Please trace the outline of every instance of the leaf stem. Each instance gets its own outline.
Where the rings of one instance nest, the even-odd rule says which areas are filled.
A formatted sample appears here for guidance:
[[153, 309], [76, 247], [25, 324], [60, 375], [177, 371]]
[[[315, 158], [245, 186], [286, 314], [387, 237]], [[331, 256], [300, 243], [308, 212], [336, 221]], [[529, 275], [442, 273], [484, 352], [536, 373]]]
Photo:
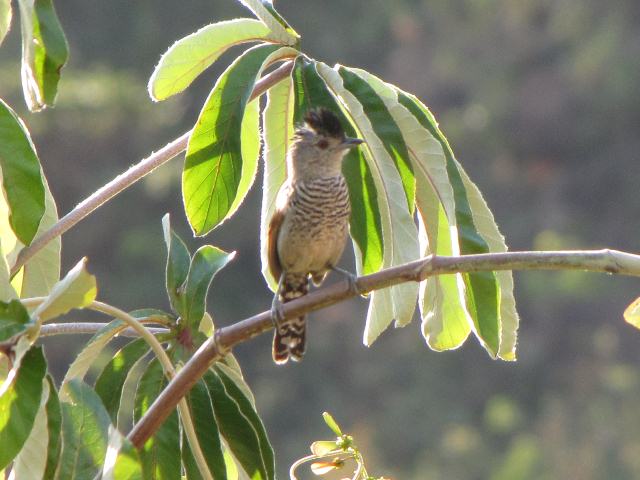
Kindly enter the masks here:
[[[510, 252], [469, 255], [454, 257], [429, 256], [412, 262], [382, 270], [378, 272], [357, 278], [356, 284], [360, 292], [368, 292], [411, 281], [422, 281], [431, 276], [461, 272], [504, 270], [579, 270], [633, 276], [640, 276], [640, 255], [613, 250], [582, 251]], [[229, 352], [232, 347], [273, 328], [273, 323], [269, 310], [217, 330], [214, 335], [203, 344], [157, 398], [143, 417], [135, 424], [128, 437], [137, 448], [141, 447], [163, 422], [178, 402], [191, 388], [213, 363]], [[283, 318], [293, 318], [340, 302], [356, 295], [348, 282], [344, 281], [329, 285], [307, 295], [283, 305]]]
[[[41, 235], [34, 239], [32, 243], [21, 250], [10, 272], [11, 280], [17, 273], [31, 258], [51, 241], [61, 235], [74, 226], [92, 212], [148, 174], [171, 159], [183, 152], [186, 148], [191, 131], [188, 131], [144, 159], [97, 190], [79, 204]], [[293, 61], [287, 61], [275, 70], [261, 78], [255, 85], [250, 100], [252, 100], [266, 92], [269, 88], [290, 74], [293, 67]]]

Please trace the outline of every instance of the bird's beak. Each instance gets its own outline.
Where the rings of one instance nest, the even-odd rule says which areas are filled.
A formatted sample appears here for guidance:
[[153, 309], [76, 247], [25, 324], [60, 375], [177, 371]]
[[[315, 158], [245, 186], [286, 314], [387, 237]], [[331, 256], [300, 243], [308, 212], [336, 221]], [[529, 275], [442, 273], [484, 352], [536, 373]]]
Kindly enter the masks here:
[[342, 142], [342, 147], [347, 149], [355, 147], [365, 142], [361, 139], [357, 138], [345, 137], [343, 141]]

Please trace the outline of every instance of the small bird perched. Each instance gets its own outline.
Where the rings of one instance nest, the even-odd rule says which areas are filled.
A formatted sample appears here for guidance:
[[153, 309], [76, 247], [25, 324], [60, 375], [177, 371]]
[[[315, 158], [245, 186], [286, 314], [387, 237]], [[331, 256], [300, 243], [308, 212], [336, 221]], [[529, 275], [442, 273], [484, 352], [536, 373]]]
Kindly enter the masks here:
[[305, 351], [305, 317], [282, 320], [282, 304], [307, 294], [309, 276], [317, 286], [322, 282], [329, 270], [335, 270], [347, 275], [353, 280], [352, 275], [335, 267], [344, 249], [348, 235], [350, 204], [347, 182], [341, 172], [342, 160], [348, 150], [362, 143], [360, 139], [346, 137], [338, 117], [328, 109], [317, 109], [306, 112], [304, 125], [296, 129], [287, 157], [287, 179], [278, 193], [275, 211], [270, 221], [268, 232], [268, 264], [273, 277], [279, 281], [272, 307], [272, 316], [276, 324], [272, 353], [275, 364], [285, 364], [290, 358], [299, 362]]

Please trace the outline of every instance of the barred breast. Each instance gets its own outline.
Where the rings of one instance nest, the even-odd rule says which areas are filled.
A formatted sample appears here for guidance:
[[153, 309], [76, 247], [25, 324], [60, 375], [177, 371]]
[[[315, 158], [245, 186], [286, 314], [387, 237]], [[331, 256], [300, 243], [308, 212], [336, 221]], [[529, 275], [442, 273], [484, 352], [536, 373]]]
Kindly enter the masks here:
[[305, 181], [297, 181], [291, 187], [287, 208], [287, 213], [280, 231], [277, 244], [279, 257], [283, 268], [286, 272], [309, 274], [320, 278], [324, 273], [338, 262], [347, 240], [350, 211], [348, 188], [344, 177], [342, 175], [333, 177], [323, 177]]

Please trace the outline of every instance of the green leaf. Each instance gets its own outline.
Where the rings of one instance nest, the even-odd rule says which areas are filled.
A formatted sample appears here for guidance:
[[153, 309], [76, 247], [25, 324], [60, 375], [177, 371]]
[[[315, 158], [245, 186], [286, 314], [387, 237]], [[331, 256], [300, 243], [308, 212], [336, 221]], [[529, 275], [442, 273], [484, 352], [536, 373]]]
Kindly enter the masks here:
[[[459, 248], [456, 224], [454, 195], [446, 169], [447, 161], [441, 144], [398, 100], [398, 92], [395, 87], [362, 70], [352, 68], [352, 71], [365, 80], [375, 91], [383, 101], [387, 109], [400, 129], [407, 148], [416, 179], [416, 202], [418, 214], [419, 234], [422, 256], [433, 254], [448, 256], [459, 254]], [[423, 320], [422, 329], [429, 346], [436, 350], [445, 350], [459, 347], [466, 339], [471, 330], [472, 320], [466, 308], [463, 278], [461, 274], [432, 276], [420, 285], [420, 304]]]
[[[383, 260], [383, 245], [381, 220], [377, 197], [376, 188], [370, 168], [361, 149], [351, 149], [343, 162], [343, 173], [348, 183], [350, 200], [352, 211], [350, 222], [350, 234], [354, 241], [354, 249], [357, 261], [357, 269], [360, 274], [368, 274], [377, 271], [381, 268]], [[304, 113], [312, 108], [321, 106], [329, 109], [337, 114], [348, 136], [357, 137], [358, 133], [344, 114], [322, 78], [318, 74], [315, 64], [299, 57], [296, 62], [295, 68], [293, 73], [295, 93], [295, 122], [302, 122]]]
[[[2, 173], [3, 186], [9, 210], [9, 223], [17, 238], [24, 244], [29, 244], [35, 235], [45, 210], [45, 190], [42, 179], [40, 164], [28, 131], [19, 117], [7, 104], [0, 100], [0, 169]], [[3, 245], [6, 253], [8, 245]]]
[[296, 45], [300, 37], [279, 14], [275, 10], [271, 1], [267, 0], [238, 0], [244, 5], [252, 11], [270, 30], [274, 38], [280, 43], [287, 45]]
[[[186, 397], [192, 416], [195, 420], [194, 426], [199, 443], [211, 473], [216, 480], [227, 480], [226, 467], [217, 424], [214, 414], [212, 399], [204, 382], [197, 382]], [[182, 443], [183, 447], [182, 451], [183, 459], [186, 459], [185, 466], [188, 478], [202, 478], [193, 458], [190, 446], [184, 436]]]
[[124, 386], [126, 381], [132, 370], [138, 363], [150, 350], [144, 339], [137, 339], [130, 342], [118, 351], [101, 371], [96, 380], [94, 389], [100, 398], [110, 416], [111, 420], [114, 425], [118, 425], [118, 418]]
[[42, 478], [45, 480], [53, 479], [58, 465], [62, 447], [61, 426], [62, 428], [62, 416], [60, 404], [58, 396], [52, 377], [47, 374], [47, 379], [49, 386], [49, 397], [46, 405], [48, 442], [47, 447], [47, 460], [45, 472]]
[[37, 111], [54, 104], [61, 70], [68, 58], [68, 45], [55, 11], [52, 0], [18, 0], [21, 17], [23, 50], [22, 63], [22, 77], [23, 89], [26, 103], [31, 111]]
[[228, 253], [210, 245], [204, 245], [197, 250], [192, 259], [187, 278], [185, 289], [185, 304], [184, 311], [180, 313], [186, 324], [196, 329], [205, 314], [206, 298], [209, 287], [214, 276], [230, 261], [234, 258], [235, 252]]
[[11, 338], [20, 333], [25, 331], [28, 323], [30, 322], [30, 317], [26, 309], [19, 300], [12, 300], [8, 303], [0, 302], [0, 342]]
[[208, 25], [174, 43], [162, 56], [149, 81], [148, 87], [151, 98], [157, 101], [165, 99], [184, 90], [206, 69], [212, 64], [227, 50], [235, 45], [248, 42], [261, 41], [278, 41], [264, 23], [258, 20], [242, 18], [232, 20], [224, 21]]
[[[12, 475], [17, 479], [26, 478], [38, 479], [43, 478], [47, 466], [48, 454], [48, 443], [49, 439], [48, 430], [47, 407], [50, 394], [50, 386], [47, 378], [43, 378], [42, 382], [43, 384], [42, 395], [40, 401], [40, 405], [29, 436], [20, 452], [13, 462]], [[55, 389], [50, 395], [56, 395]]]
[[[408, 109], [416, 118], [441, 144], [447, 160], [447, 171], [454, 193], [456, 209], [456, 219], [461, 254], [487, 253], [491, 250], [484, 238], [478, 233], [468, 195], [459, 165], [455, 160], [453, 153], [445, 137], [438, 128], [435, 119], [429, 110], [415, 97], [399, 90], [398, 95], [399, 102]], [[477, 272], [463, 275], [466, 288], [466, 304], [474, 325], [474, 332], [483, 346], [494, 357], [498, 354], [500, 341], [500, 288], [495, 272]]]
[[15, 364], [0, 388], [0, 446], [0, 470], [6, 467], [14, 458], [22, 448], [32, 429], [37, 414], [39, 410], [43, 391], [43, 382], [46, 372], [46, 361], [41, 347], [33, 347], [26, 352], [21, 362]]
[[[334, 70], [319, 62], [317, 67], [320, 74], [349, 111], [353, 121], [366, 143], [362, 148], [372, 173], [378, 196], [378, 205], [380, 210], [383, 238], [383, 267], [395, 266], [417, 259], [419, 255], [418, 234], [414, 220], [407, 205], [407, 198], [400, 174], [393, 160], [374, 129], [368, 116], [381, 110], [386, 110], [382, 101], [363, 80], [355, 75], [348, 75], [349, 83], [345, 85], [341, 76]], [[414, 312], [419, 288], [417, 284], [407, 283], [376, 291], [371, 296], [364, 335], [364, 343], [369, 346], [389, 325], [395, 317], [397, 326], [405, 325], [410, 321]], [[396, 125], [392, 122], [375, 128], [397, 129]]]
[[[181, 463], [179, 454], [180, 448], [180, 437], [177, 412], [174, 410], [165, 421], [139, 451], [145, 478], [168, 479], [175, 479], [180, 478]], [[162, 391], [167, 382], [162, 367], [158, 361], [153, 359], [139, 381], [135, 397], [134, 418], [136, 422], [144, 415], [150, 406]]]
[[223, 361], [228, 363], [216, 362], [215, 368], [221, 371], [234, 382], [236, 386], [252, 404], [255, 410], [255, 399], [253, 394], [243, 377], [239, 365], [232, 354], [228, 354], [224, 357]]
[[95, 276], [89, 274], [86, 268], [87, 259], [83, 258], [68, 272], [66, 276], [57, 283], [52, 289], [49, 295], [45, 301], [37, 307], [33, 314], [33, 318], [38, 318], [40, 322], [62, 315], [75, 308], [83, 308], [90, 304], [95, 300], [97, 293], [97, 289]]
[[217, 371], [209, 370], [203, 377], [213, 401], [215, 415], [220, 431], [232, 453], [249, 477], [255, 480], [270, 480], [274, 478], [273, 452], [268, 442], [264, 428], [251, 403], [233, 384], [230, 380], [223, 382], [224, 375]]
[[204, 235], [228, 217], [244, 198], [237, 194], [242, 180], [247, 178], [251, 174], [243, 173], [243, 169], [252, 167], [243, 165], [242, 148], [242, 126], [245, 109], [250, 98], [256, 80], [265, 67], [276, 60], [296, 53], [294, 49], [273, 45], [260, 45], [246, 51], [221, 75], [206, 101], [191, 135], [187, 148], [182, 183], [185, 208], [190, 224], [196, 235]]
[[293, 135], [293, 113], [291, 79], [286, 77], [277, 83], [267, 91], [267, 103], [262, 115], [264, 151], [263, 155], [264, 167], [264, 175], [262, 193], [260, 237], [261, 241], [261, 251], [262, 273], [273, 292], [277, 287], [278, 279], [273, 279], [268, 266], [268, 231], [269, 223], [275, 209], [276, 198], [279, 190], [286, 179], [286, 156], [289, 143]]
[[65, 385], [62, 393], [67, 400], [62, 402], [62, 414], [63, 446], [56, 478], [80, 480], [91, 480], [101, 471], [107, 452], [109, 431], [112, 427], [108, 415], [96, 393], [86, 384], [78, 379], [74, 379]]
[[[47, 296], [51, 291], [53, 287], [60, 279], [61, 265], [61, 239], [59, 236], [52, 240], [29, 260], [23, 268], [20, 292], [21, 298], [35, 297], [40, 296]], [[37, 231], [36, 236], [40, 235], [51, 228], [58, 220], [58, 214], [55, 201], [50, 191], [46, 178], [42, 174], [42, 179], [45, 189], [45, 210]]]
[[175, 312], [182, 312], [185, 308], [184, 288], [188, 273], [191, 259], [188, 249], [182, 240], [176, 233], [171, 230], [170, 223], [170, 217], [167, 213], [162, 220], [165, 243], [167, 247], [166, 286], [167, 291], [172, 307]]
[[130, 441], [123, 436], [119, 431], [111, 426], [109, 430], [107, 453], [102, 471], [102, 480], [143, 480], [143, 475], [142, 468], [137, 450], [133, 446]]
[[327, 412], [323, 412], [323, 418], [328, 427], [332, 430], [335, 435], [339, 437], [343, 435], [343, 434], [340, 428], [335, 420], [332, 415]]
[[0, 45], [4, 39], [10, 28], [12, 16], [11, 0], [0, 0]]

